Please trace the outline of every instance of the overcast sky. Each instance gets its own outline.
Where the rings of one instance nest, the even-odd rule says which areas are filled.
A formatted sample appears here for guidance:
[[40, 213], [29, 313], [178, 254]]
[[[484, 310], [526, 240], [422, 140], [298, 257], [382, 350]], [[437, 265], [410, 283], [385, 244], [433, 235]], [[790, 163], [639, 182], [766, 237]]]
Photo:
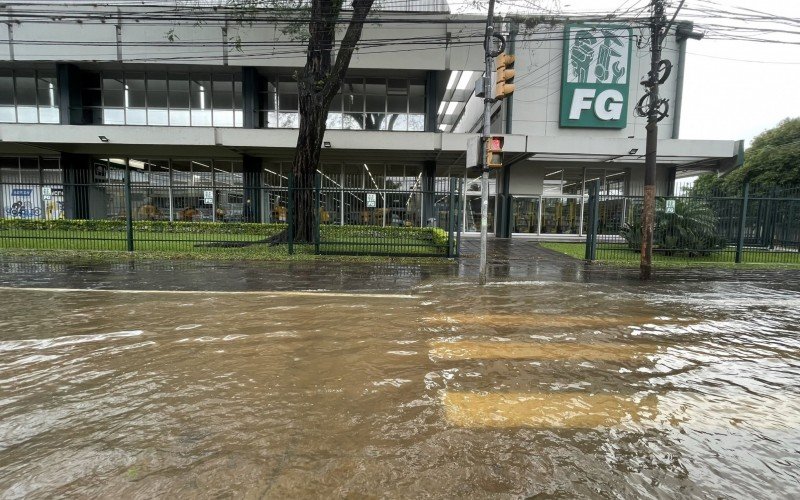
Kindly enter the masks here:
[[[785, 117], [800, 117], [800, 45], [760, 43], [703, 39], [699, 41], [689, 40], [688, 44], [680, 134], [682, 139], [744, 139], [748, 145], [754, 136], [774, 126]], [[800, 0], [714, 0], [723, 8], [746, 7], [800, 20]], [[620, 0], [561, 0], [565, 13], [603, 10], [611, 11], [624, 4], [646, 3]], [[685, 0], [685, 6], [708, 7], [709, 3], [698, 0]], [[786, 38], [800, 43], [800, 35]], [[800, 27], [792, 29], [800, 32]]]

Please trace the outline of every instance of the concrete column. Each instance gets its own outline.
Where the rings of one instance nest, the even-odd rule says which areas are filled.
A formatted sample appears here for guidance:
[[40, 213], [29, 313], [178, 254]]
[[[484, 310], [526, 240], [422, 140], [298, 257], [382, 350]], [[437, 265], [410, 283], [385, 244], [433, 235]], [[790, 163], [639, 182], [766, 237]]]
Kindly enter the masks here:
[[[423, 201], [423, 214], [422, 227], [429, 226], [428, 222], [433, 218], [438, 218], [435, 208], [435, 193], [436, 161], [425, 161], [423, 165], [422, 177]], [[435, 221], [430, 225], [436, 225]]]
[[260, 100], [261, 95], [259, 91], [261, 78], [255, 67], [242, 67], [242, 94], [243, 116], [243, 128], [247, 128], [252, 129], [261, 127], [259, 111], [262, 108]]
[[61, 154], [61, 165], [63, 174], [64, 194], [64, 210], [65, 218], [70, 219], [90, 219], [90, 186], [93, 180], [90, 158], [87, 156], [68, 153]]
[[76, 65], [60, 63], [56, 65], [59, 100], [60, 124], [67, 125], [84, 124], [82, 97], [82, 77], [81, 72]]
[[675, 196], [675, 187], [676, 175], [677, 167], [668, 167], [667, 171], [666, 190], [666, 196]]
[[425, 105], [425, 132], [434, 132], [438, 131], [437, 126], [437, 113], [438, 109], [437, 94], [437, 71], [428, 71], [426, 77], [426, 83], [425, 90], [426, 94]]
[[262, 201], [263, 172], [261, 158], [245, 155], [243, 158], [243, 183], [244, 189], [243, 212], [243, 220], [246, 222], [263, 222], [261, 206]]
[[495, 236], [499, 238], [510, 238], [512, 230], [511, 197], [509, 193], [510, 189], [511, 166], [507, 164], [500, 172], [496, 181], [497, 188], [495, 218]]

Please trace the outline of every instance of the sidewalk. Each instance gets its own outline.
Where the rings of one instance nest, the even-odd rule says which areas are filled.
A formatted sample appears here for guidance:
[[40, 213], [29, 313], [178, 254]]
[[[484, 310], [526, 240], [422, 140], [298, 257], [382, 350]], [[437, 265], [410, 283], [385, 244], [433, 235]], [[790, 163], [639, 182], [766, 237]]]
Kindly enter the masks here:
[[[456, 260], [422, 264], [325, 262], [211, 261], [188, 260], [172, 261], [122, 260], [118, 262], [54, 261], [45, 257], [0, 255], [0, 286], [153, 290], [242, 291], [316, 290], [369, 292], [384, 291], [400, 292], [427, 283], [444, 280], [477, 280], [479, 269], [479, 239], [465, 238], [463, 242], [462, 258]], [[540, 247], [537, 243], [525, 240], [507, 240], [490, 238], [488, 242], [488, 276], [491, 281], [583, 281], [596, 271], [588, 272], [583, 262]]]

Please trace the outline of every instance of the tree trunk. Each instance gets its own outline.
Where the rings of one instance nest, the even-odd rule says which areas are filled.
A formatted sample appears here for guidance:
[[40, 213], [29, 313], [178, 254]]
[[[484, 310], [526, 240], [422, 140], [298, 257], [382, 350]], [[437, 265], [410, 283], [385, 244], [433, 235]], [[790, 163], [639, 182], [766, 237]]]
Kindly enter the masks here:
[[314, 195], [316, 171], [319, 166], [320, 152], [325, 131], [327, 110], [321, 110], [313, 104], [313, 97], [309, 95], [300, 95], [300, 126], [298, 139], [292, 171], [294, 177], [293, 208], [292, 222], [294, 226], [294, 237], [297, 242], [313, 243], [314, 231], [318, 215], [314, 202]]
[[362, 31], [364, 22], [371, 8], [373, 0], [354, 0], [352, 4], [352, 16], [338, 52], [335, 65], [332, 64], [331, 52], [335, 44], [335, 32], [342, 5], [341, 0], [313, 0], [311, 6], [311, 20], [309, 24], [309, 40], [306, 64], [298, 78], [299, 110], [299, 130], [292, 171], [294, 176], [293, 211], [294, 237], [297, 242], [313, 243], [314, 230], [319, 214], [314, 204], [315, 178], [319, 163], [329, 107], [339, 89]]

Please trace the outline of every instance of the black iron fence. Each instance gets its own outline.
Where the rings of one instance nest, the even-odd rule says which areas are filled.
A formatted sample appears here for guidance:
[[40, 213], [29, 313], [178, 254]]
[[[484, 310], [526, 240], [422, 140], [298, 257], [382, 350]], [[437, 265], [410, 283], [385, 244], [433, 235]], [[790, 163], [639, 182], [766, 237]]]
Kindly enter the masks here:
[[[701, 193], [690, 189], [674, 196], [657, 197], [654, 236], [654, 263], [672, 260], [698, 262], [800, 263], [800, 189], [766, 188], [747, 184], [738, 195], [722, 192]], [[597, 194], [597, 187], [591, 187], [587, 208], [587, 260], [638, 261], [642, 238], [641, 213], [643, 199], [642, 194], [631, 195]]]
[[[452, 178], [426, 189], [356, 189], [324, 184], [318, 173], [315, 187], [295, 188], [291, 177], [284, 187], [263, 186], [246, 180], [238, 185], [223, 185], [196, 179], [182, 186], [172, 178], [160, 186], [151, 174], [147, 183], [137, 182], [130, 169], [105, 170], [101, 179], [92, 170], [64, 171], [60, 182], [25, 181], [0, 183], [0, 248], [135, 251], [197, 253], [223, 253], [253, 257], [269, 252], [366, 255], [429, 256], [451, 257], [458, 255], [457, 221], [461, 219], [460, 180]], [[311, 210], [305, 219], [314, 227], [311, 236], [305, 238], [293, 223], [295, 212]], [[298, 202], [304, 197], [313, 201], [310, 205]]]

